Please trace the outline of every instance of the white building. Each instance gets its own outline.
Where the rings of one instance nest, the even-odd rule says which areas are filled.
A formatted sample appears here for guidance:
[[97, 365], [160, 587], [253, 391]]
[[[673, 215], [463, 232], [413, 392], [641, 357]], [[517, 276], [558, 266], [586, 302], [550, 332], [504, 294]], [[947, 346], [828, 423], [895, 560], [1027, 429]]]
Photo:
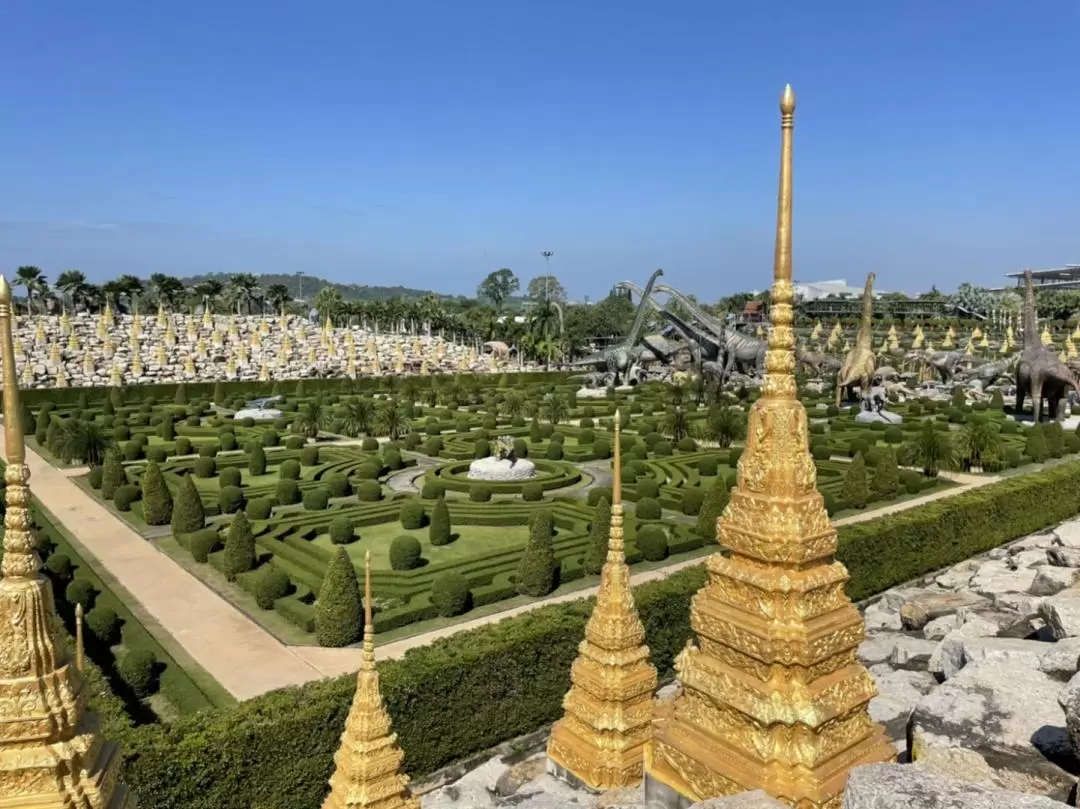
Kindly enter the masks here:
[[[848, 285], [846, 279], [836, 279], [823, 281], [802, 283], [800, 282], [793, 285], [796, 298], [806, 301], [825, 299], [830, 296], [857, 298], [863, 296], [864, 286], [853, 287]], [[875, 288], [874, 297], [878, 298], [883, 293]]]

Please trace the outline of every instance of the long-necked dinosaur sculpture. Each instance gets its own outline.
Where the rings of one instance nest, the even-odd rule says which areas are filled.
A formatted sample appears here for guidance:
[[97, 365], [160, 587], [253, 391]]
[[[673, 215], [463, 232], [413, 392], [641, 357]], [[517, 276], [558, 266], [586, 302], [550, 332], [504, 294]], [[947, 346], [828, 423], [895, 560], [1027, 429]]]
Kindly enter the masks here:
[[845, 391], [850, 394], [852, 387], [856, 384], [860, 385], [860, 390], [865, 394], [869, 392], [876, 364], [872, 341], [873, 286], [876, 276], [872, 271], [868, 276], [865, 284], [862, 302], [862, 317], [859, 331], [855, 345], [848, 353], [844, 360], [836, 379], [836, 403], [838, 407]]
[[[633, 282], [624, 281], [617, 283], [616, 288], [627, 290], [646, 300], [652, 309], [659, 315], [683, 338], [695, 364], [699, 364], [704, 361], [716, 361], [722, 352], [723, 344], [722, 338], [718, 337], [711, 332], [686, 321], [659, 303], [650, 295], [645, 295], [643, 289]], [[654, 350], [654, 335], [644, 335], [641, 340], [647, 348]], [[664, 285], [657, 285], [658, 290]], [[682, 344], [676, 344], [680, 349]]]
[[1016, 367], [1016, 414], [1021, 413], [1026, 395], [1032, 398], [1034, 421], [1038, 423], [1041, 417], [1043, 401], [1046, 400], [1048, 415], [1052, 418], [1058, 418], [1060, 401], [1071, 388], [1080, 391], [1080, 384], [1072, 372], [1052, 351], [1042, 344], [1036, 325], [1034, 295], [1031, 270], [1024, 270], [1025, 289], [1022, 314], [1023, 322], [1023, 349]]

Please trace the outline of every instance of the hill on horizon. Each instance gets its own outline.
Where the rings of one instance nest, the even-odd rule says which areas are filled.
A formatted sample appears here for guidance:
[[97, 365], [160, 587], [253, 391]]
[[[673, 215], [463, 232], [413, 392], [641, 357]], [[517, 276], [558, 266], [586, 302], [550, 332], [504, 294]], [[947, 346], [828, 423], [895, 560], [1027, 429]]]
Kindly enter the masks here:
[[[461, 300], [466, 296], [444, 294], [429, 290], [418, 289], [401, 286], [390, 286], [368, 285], [334, 282], [312, 275], [303, 275], [302, 282], [296, 274], [265, 273], [254, 275], [262, 288], [281, 283], [287, 288], [294, 299], [300, 298], [301, 285], [306, 299], [311, 299], [321, 288], [328, 287], [338, 290], [346, 301], [373, 301], [403, 299], [408, 300], [416, 300], [428, 295], [434, 295], [440, 299]], [[227, 284], [230, 274], [226, 273], [207, 273], [182, 278], [181, 280], [187, 287], [211, 279], [215, 279]]]

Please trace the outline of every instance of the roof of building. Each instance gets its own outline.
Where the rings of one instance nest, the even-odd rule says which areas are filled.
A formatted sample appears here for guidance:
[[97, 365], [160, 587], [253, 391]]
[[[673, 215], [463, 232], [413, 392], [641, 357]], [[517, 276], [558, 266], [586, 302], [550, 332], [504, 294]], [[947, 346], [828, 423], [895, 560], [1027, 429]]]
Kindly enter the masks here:
[[[1080, 280], [1080, 264], [1070, 264], [1060, 268], [1039, 270], [1031, 270], [1032, 277], [1042, 279], [1066, 281], [1075, 281]], [[1020, 278], [1024, 276], [1025, 270], [1013, 273], [1008, 273], [1005, 277], [1014, 278]]]

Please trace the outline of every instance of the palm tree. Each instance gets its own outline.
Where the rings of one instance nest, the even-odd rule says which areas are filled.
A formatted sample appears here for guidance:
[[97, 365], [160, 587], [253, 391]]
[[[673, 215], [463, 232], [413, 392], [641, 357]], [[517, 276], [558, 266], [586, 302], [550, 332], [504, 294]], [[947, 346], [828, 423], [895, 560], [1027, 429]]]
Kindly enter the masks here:
[[283, 308], [285, 304], [292, 300], [292, 297], [287, 286], [283, 284], [272, 284], [267, 287], [264, 294], [264, 298], [276, 311], [280, 312]]
[[241, 304], [245, 305], [249, 315], [252, 310], [252, 303], [258, 296], [258, 281], [252, 273], [237, 273], [229, 277], [228, 288], [231, 295], [235, 300], [236, 304], [237, 314], [241, 314]]
[[914, 441], [905, 448], [905, 459], [909, 464], [922, 467], [924, 475], [935, 478], [940, 471], [955, 469], [957, 465], [957, 451], [948, 432], [935, 429], [935, 422], [926, 421], [923, 425]]
[[193, 286], [193, 290], [198, 297], [212, 313], [214, 302], [222, 296], [225, 288], [223, 283], [219, 280], [215, 278], [209, 278]]
[[106, 453], [112, 444], [112, 439], [99, 424], [72, 417], [64, 421], [60, 447], [60, 456], [68, 462], [76, 461], [92, 466], [102, 465]]
[[553, 425], [557, 425], [566, 417], [567, 411], [567, 406], [565, 400], [555, 392], [546, 395], [544, 403], [546, 412], [549, 420]]
[[714, 441], [722, 448], [727, 448], [736, 440], [744, 437], [746, 425], [741, 411], [727, 405], [719, 406], [711, 406], [701, 427], [701, 437], [710, 441]]
[[27, 302], [27, 314], [31, 313], [34, 299], [42, 297], [48, 288], [46, 277], [38, 267], [31, 265], [25, 265], [17, 268], [13, 285], [17, 287], [21, 286], [26, 290]]
[[517, 390], [510, 390], [506, 396], [503, 404], [505, 413], [511, 418], [516, 418], [522, 415], [524, 411], [524, 398], [522, 393]]
[[149, 279], [149, 285], [158, 302], [171, 311], [176, 311], [184, 291], [184, 284], [176, 277], [161, 273], [152, 273]]
[[409, 420], [405, 415], [399, 401], [395, 396], [385, 402], [378, 415], [378, 421], [381, 431], [390, 437], [390, 441], [395, 441], [409, 430], [410, 424]]
[[957, 450], [964, 464], [974, 471], [982, 471], [986, 461], [990, 461], [1000, 456], [1001, 440], [998, 426], [985, 417], [976, 417], [972, 416], [959, 433], [957, 445]]
[[344, 305], [344, 301], [342, 293], [338, 289], [329, 286], [321, 288], [314, 299], [313, 306], [319, 313], [321, 319], [325, 321], [326, 318], [336, 318], [339, 314]]
[[325, 427], [329, 420], [329, 412], [318, 399], [306, 403], [298, 413], [293, 423], [294, 431], [310, 440], [315, 440], [318, 436], [321, 428]]
[[675, 407], [666, 413], [663, 423], [663, 428], [667, 434], [677, 443], [689, 435], [690, 427], [690, 422], [686, 413], [682, 407]]
[[364, 397], [357, 397], [347, 401], [341, 406], [339, 415], [342, 425], [341, 429], [344, 434], [351, 437], [370, 434], [372, 427], [372, 423], [375, 412], [374, 404], [371, 399]]
[[77, 270], [69, 270], [61, 273], [58, 277], [55, 286], [65, 296], [72, 309], [77, 309], [80, 299], [85, 299], [89, 286], [85, 274]]

